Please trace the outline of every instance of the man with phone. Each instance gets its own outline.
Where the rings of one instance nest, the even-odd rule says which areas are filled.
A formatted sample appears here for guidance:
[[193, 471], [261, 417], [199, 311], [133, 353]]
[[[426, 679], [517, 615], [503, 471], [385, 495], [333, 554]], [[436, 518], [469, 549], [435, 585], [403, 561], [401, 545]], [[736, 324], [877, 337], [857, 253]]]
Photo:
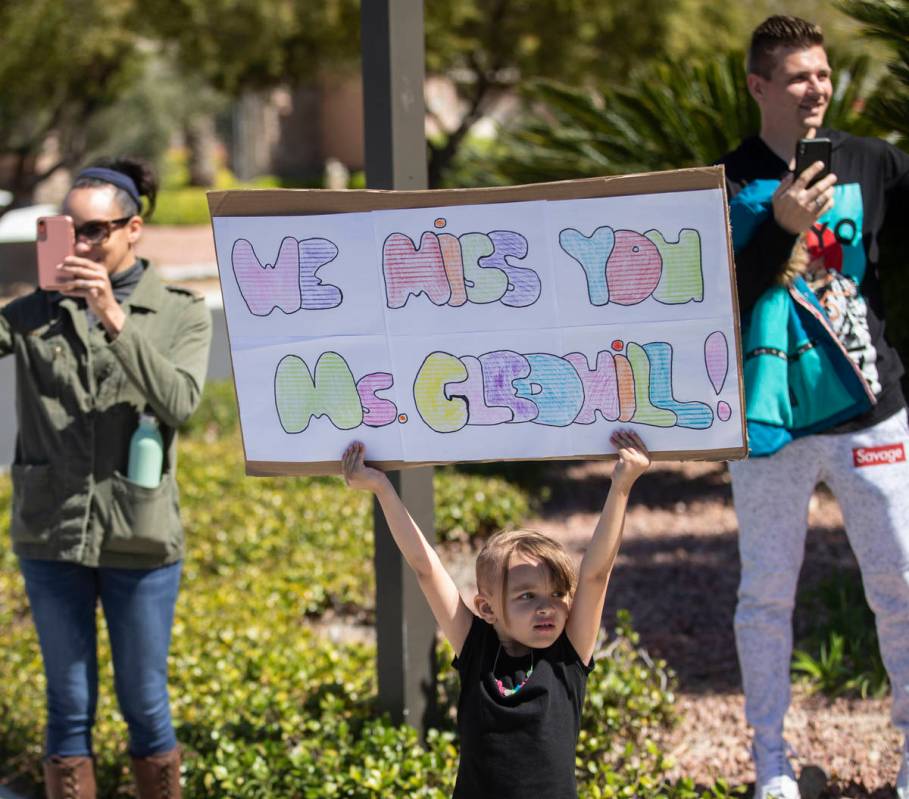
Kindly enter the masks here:
[[[831, 74], [820, 27], [796, 17], [772, 16], [754, 30], [749, 51], [747, 85], [760, 110], [761, 131], [720, 160], [726, 169], [743, 335], [744, 376], [750, 459], [730, 464], [742, 566], [735, 629], [756, 773], [755, 799], [796, 799], [800, 794], [783, 736], [783, 720], [789, 704], [789, 668], [792, 646], [791, 616], [804, 547], [809, 502], [818, 481], [828, 484], [841, 505], [848, 536], [859, 563], [868, 600], [875, 613], [882, 655], [893, 687], [893, 722], [905, 735], [909, 729], [909, 439], [900, 358], [884, 337], [884, 305], [878, 274], [878, 243], [886, 221], [903, 223], [909, 198], [909, 156], [885, 142], [821, 128], [832, 93]], [[900, 799], [909, 799], [909, 755], [903, 745], [897, 787]]]

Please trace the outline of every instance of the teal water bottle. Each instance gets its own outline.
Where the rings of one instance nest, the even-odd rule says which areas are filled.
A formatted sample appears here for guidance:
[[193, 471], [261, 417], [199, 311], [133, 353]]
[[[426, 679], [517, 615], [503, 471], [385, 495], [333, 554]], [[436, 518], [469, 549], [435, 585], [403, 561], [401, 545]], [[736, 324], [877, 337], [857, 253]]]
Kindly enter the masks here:
[[129, 450], [128, 479], [135, 484], [148, 488], [155, 488], [160, 484], [163, 462], [163, 441], [158, 426], [157, 420], [152, 414], [142, 413], [140, 417], [138, 426], [131, 438]]

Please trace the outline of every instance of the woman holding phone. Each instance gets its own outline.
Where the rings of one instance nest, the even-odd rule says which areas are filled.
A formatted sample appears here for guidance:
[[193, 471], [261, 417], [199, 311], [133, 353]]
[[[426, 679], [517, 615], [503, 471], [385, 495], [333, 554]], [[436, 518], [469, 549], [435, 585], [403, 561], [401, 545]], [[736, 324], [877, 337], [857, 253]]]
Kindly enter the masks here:
[[[109, 632], [118, 702], [129, 729], [129, 747], [139, 799], [180, 796], [180, 754], [171, 720], [167, 687], [167, 659], [183, 554], [183, 538], [174, 470], [176, 429], [196, 408], [203, 388], [211, 334], [210, 315], [202, 299], [185, 290], [165, 285], [151, 266], [135, 254], [145, 219], [153, 212], [158, 182], [151, 168], [139, 161], [124, 158], [104, 162], [78, 173], [64, 201], [64, 213], [73, 219], [73, 251], [59, 264], [56, 290], [37, 290], [0, 308], [0, 356], [15, 355], [18, 435], [12, 470], [13, 492], [11, 530], [41, 647], [47, 681], [46, 790], [49, 799], [83, 799], [95, 796], [91, 738], [97, 698], [96, 605], [101, 604]], [[163, 444], [163, 465], [157, 486], [138, 485], [126, 477], [131, 438], [143, 413], [155, 416]]]

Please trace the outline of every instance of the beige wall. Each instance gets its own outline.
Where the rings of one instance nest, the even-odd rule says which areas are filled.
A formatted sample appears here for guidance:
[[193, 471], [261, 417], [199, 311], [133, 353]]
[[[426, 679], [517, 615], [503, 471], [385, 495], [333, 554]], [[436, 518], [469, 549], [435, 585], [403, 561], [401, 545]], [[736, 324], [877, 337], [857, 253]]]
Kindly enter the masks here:
[[321, 150], [323, 159], [334, 158], [340, 161], [353, 172], [364, 168], [363, 96], [362, 83], [359, 73], [348, 76], [335, 76], [323, 78], [320, 85], [321, 101]]

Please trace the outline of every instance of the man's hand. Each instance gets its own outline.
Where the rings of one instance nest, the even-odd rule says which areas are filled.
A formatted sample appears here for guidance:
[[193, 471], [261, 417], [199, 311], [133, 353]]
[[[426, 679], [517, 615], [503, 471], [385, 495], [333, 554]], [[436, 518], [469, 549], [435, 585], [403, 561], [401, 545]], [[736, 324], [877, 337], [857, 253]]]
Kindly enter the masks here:
[[342, 471], [346, 484], [352, 488], [369, 490], [376, 493], [389, 484], [388, 478], [384, 472], [374, 468], [365, 466], [364, 460], [365, 452], [365, 445], [358, 441], [350, 443], [342, 456]]
[[810, 229], [817, 219], [833, 207], [833, 188], [837, 180], [836, 175], [831, 173], [811, 187], [808, 183], [823, 169], [824, 163], [818, 160], [806, 169], [798, 176], [789, 175], [783, 179], [773, 195], [773, 213], [777, 223], [784, 229], [794, 234], [800, 234]]
[[112, 338], [119, 334], [125, 320], [125, 313], [114, 296], [109, 274], [103, 264], [81, 257], [72, 255], [66, 257], [59, 267], [60, 283], [58, 290], [66, 296], [84, 298], [91, 309], [104, 326], [107, 332]]
[[649, 469], [651, 462], [649, 452], [637, 433], [630, 431], [617, 431], [611, 436], [610, 441], [618, 450], [618, 461], [613, 471], [612, 482], [615, 487], [628, 491], [639, 476]]

